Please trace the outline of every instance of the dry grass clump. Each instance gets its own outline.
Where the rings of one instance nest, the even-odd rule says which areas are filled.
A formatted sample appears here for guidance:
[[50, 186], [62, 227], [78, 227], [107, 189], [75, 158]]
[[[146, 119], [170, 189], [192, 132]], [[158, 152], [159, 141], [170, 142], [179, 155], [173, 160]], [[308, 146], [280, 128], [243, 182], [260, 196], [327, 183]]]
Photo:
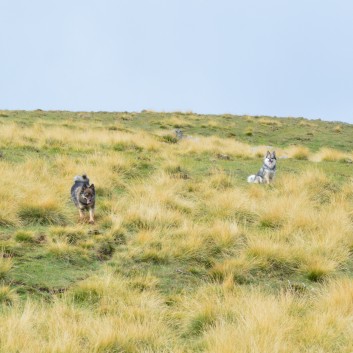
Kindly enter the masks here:
[[[54, 224], [65, 224], [70, 221], [70, 217], [66, 209], [64, 200], [67, 190], [63, 191], [63, 182], [59, 176], [52, 174], [47, 165], [44, 161], [36, 158], [30, 158], [19, 165], [12, 165], [8, 162], [4, 162], [4, 171], [1, 176], [1, 189], [9, 203], [4, 212], [6, 215], [6, 224], [18, 225], [19, 224], [39, 224], [43, 225]], [[21, 180], [20, 184], [17, 180]]]
[[256, 267], [259, 271], [266, 272], [274, 272], [278, 271], [283, 274], [287, 275], [296, 271], [299, 266], [301, 259], [298, 255], [298, 251], [294, 249], [283, 243], [277, 244], [270, 240], [264, 239], [260, 240], [252, 239], [246, 251], [247, 256], [254, 258]]
[[227, 253], [233, 249], [237, 241], [239, 234], [236, 223], [221, 222], [217, 222], [208, 228], [204, 226], [185, 222], [180, 228], [173, 230], [158, 229], [140, 230], [134, 241], [134, 250], [131, 254], [134, 258], [144, 262], [163, 263], [167, 263], [172, 260], [177, 260], [183, 262], [190, 262], [208, 263], [213, 256]]
[[246, 129], [244, 133], [246, 136], [253, 136], [253, 131], [254, 133], [253, 128], [250, 127]]
[[[294, 337], [297, 341], [297, 351], [314, 351], [318, 349], [322, 351], [332, 352], [336, 351], [341, 352], [350, 352], [353, 347], [352, 334], [350, 330], [351, 322], [352, 298], [352, 287], [353, 283], [351, 278], [344, 278], [331, 281], [322, 286], [317, 294], [310, 303], [312, 308], [306, 310], [305, 314], [301, 322], [298, 321], [298, 329]], [[316, 315], [312, 315], [316, 312], [321, 314]]]
[[165, 264], [170, 261], [171, 255], [168, 250], [169, 250], [168, 243], [164, 238], [165, 234], [162, 229], [158, 229], [148, 230], [144, 229], [139, 231], [133, 244], [135, 249], [128, 255], [136, 261], [147, 262], [158, 264]]
[[221, 262], [216, 262], [209, 272], [211, 277], [219, 281], [223, 281], [229, 279], [230, 279], [233, 286], [234, 283], [243, 284], [250, 283], [254, 280], [254, 276], [259, 269], [263, 268], [263, 264], [260, 259], [241, 253], [241, 254], [235, 257], [234, 256], [227, 258]]
[[7, 204], [9, 205], [4, 208], [0, 208], [0, 226], [7, 227], [13, 226], [19, 222], [18, 218], [14, 211], [14, 205], [10, 205], [12, 204], [10, 203]]
[[207, 122], [207, 126], [210, 128], [218, 128], [222, 126], [219, 121], [215, 120], [210, 120]]
[[266, 118], [261, 118], [257, 120], [259, 124], [271, 126], [274, 126], [278, 127], [282, 126], [282, 123], [278, 120]]
[[203, 137], [202, 136], [189, 139], [183, 139], [178, 146], [180, 146], [180, 152], [183, 154], [194, 154], [209, 153], [214, 155], [219, 154], [226, 154], [233, 157], [242, 158], [252, 158], [253, 154], [250, 145], [230, 139], [223, 139], [214, 136], [210, 137]]
[[244, 118], [246, 122], [254, 122], [255, 118], [254, 120], [254, 117], [247, 115], [245, 115]]
[[123, 225], [129, 228], [147, 229], [160, 228], [174, 228], [180, 226], [183, 222], [186, 213], [189, 213], [193, 206], [192, 200], [186, 199], [183, 195], [184, 181], [177, 178], [176, 180], [173, 175], [163, 173], [159, 173], [154, 176], [154, 183], [147, 182], [134, 185], [129, 190], [129, 196], [125, 203], [124, 211], [125, 213]]
[[162, 121], [165, 124], [173, 126], [175, 128], [183, 128], [192, 127], [192, 125], [188, 120], [183, 117], [176, 115], [169, 118], [167, 118]]
[[322, 257], [312, 257], [305, 260], [307, 261], [301, 265], [301, 270], [309, 280], [314, 282], [321, 281], [326, 278], [332, 274], [334, 274], [338, 267], [338, 263], [332, 260]]
[[[175, 258], [186, 261], [200, 261], [205, 263], [209, 262], [211, 257], [222, 253], [224, 254], [232, 250], [236, 243], [238, 235], [239, 235], [237, 225], [234, 223], [224, 222], [218, 221], [208, 228], [200, 225], [184, 224], [180, 230], [175, 231], [173, 235], [174, 239], [169, 244], [170, 252], [173, 256]], [[178, 247], [174, 246], [175, 240], [178, 242]]]
[[294, 203], [290, 197], [278, 197], [277, 193], [274, 195], [267, 195], [267, 206], [264, 204], [262, 204], [262, 207], [258, 207], [259, 219], [260, 225], [265, 228], [269, 228], [274, 229], [282, 226], [285, 222], [292, 210], [298, 206]]
[[160, 204], [156, 204], [147, 200], [146, 201], [142, 201], [131, 206], [127, 209], [125, 217], [124, 224], [127, 228], [138, 229], [152, 229], [160, 226], [169, 228], [171, 227], [175, 227], [181, 224], [183, 220], [182, 214], [175, 210], [171, 210], [164, 206]]
[[131, 280], [129, 284], [131, 287], [140, 291], [153, 290], [157, 289], [158, 284], [159, 286], [160, 281], [157, 277], [148, 272], [147, 274], [143, 275], [138, 275], [136, 276], [132, 279]]
[[206, 352], [256, 352], [272, 352], [289, 351], [291, 346], [290, 333], [295, 323], [289, 317], [288, 312], [290, 309], [290, 298], [283, 297], [278, 304], [275, 298], [267, 297], [255, 293], [246, 298], [241, 298], [239, 303], [236, 307], [235, 315], [239, 316], [239, 321], [232, 321], [222, 318], [205, 334]]
[[14, 239], [18, 242], [30, 243], [34, 243], [36, 241], [36, 237], [33, 231], [18, 230], [14, 235]]
[[300, 179], [296, 178], [292, 178], [294, 184], [295, 182], [298, 187], [299, 182], [300, 183], [304, 184], [304, 188], [310, 188], [318, 184], [321, 186], [325, 186], [329, 184], [330, 183], [330, 179], [326, 173], [321, 169], [315, 168], [308, 168], [301, 173], [300, 178]]
[[83, 225], [75, 225], [77, 226], [65, 227], [60, 227], [56, 226], [49, 229], [49, 234], [52, 241], [63, 241], [73, 245], [77, 244], [81, 242], [87, 238], [87, 231], [85, 230]]
[[279, 177], [278, 184], [278, 189], [266, 194], [266, 199], [261, 199], [257, 204], [257, 213], [259, 216], [259, 225], [265, 229], [272, 230], [280, 228], [288, 228], [294, 230], [314, 230], [317, 224], [315, 217], [317, 217], [317, 212], [313, 207], [313, 203], [308, 196], [308, 191], [298, 184], [304, 184], [295, 179], [287, 178], [283, 179], [283, 182]]
[[12, 258], [8, 257], [4, 257], [4, 253], [0, 253], [0, 280], [1, 280], [5, 279], [8, 274], [11, 270], [13, 266], [13, 262]]
[[18, 299], [19, 299], [17, 294], [16, 291], [9, 286], [4, 285], [0, 285], [0, 305], [4, 306], [11, 306], [17, 303]]
[[64, 241], [50, 241], [46, 244], [46, 248], [48, 252], [48, 253], [57, 258], [73, 262], [80, 259], [87, 259], [89, 258], [89, 254], [86, 249], [83, 248], [78, 246], [75, 246]]
[[341, 133], [342, 131], [342, 126], [340, 125], [336, 125], [333, 129], [333, 131], [337, 133]]
[[301, 146], [293, 146], [288, 150], [288, 154], [290, 158], [292, 158], [300, 160], [307, 160], [309, 159], [310, 151], [307, 147]]
[[338, 161], [340, 162], [351, 156], [346, 153], [336, 150], [328, 148], [322, 148], [316, 154], [312, 156], [312, 160], [316, 162], [323, 162], [321, 161], [330, 162]]
[[164, 170], [165, 172], [172, 177], [178, 179], [186, 179], [190, 178], [188, 171], [180, 165], [180, 163], [173, 162], [169, 162], [165, 165]]
[[[296, 211], [303, 213], [307, 212], [308, 217], [315, 210], [314, 205], [321, 205], [329, 203], [330, 201], [334, 199], [335, 195], [339, 190], [337, 184], [321, 170], [316, 168], [308, 168], [298, 175], [287, 175], [283, 178], [279, 177], [276, 182], [279, 186], [292, 201], [292, 203], [301, 209]], [[302, 206], [303, 202], [306, 206]]]
[[30, 203], [24, 202], [19, 208], [18, 215], [22, 223], [26, 225], [53, 225], [51, 224], [63, 225], [67, 224], [67, 219], [64, 213], [60, 209], [56, 201], [52, 200], [47, 201], [42, 203]]
[[299, 122], [299, 126], [304, 127], [317, 127], [317, 125], [315, 123], [304, 120], [302, 120]]
[[231, 175], [227, 175], [224, 171], [224, 170], [216, 168], [213, 168], [210, 172], [211, 176], [209, 181], [212, 188], [218, 190], [223, 190], [232, 188], [234, 185], [233, 179]]
[[191, 338], [195, 348], [201, 345], [206, 352], [265, 352], [284, 351], [292, 347], [290, 338], [295, 325], [295, 319], [289, 317], [293, 306], [293, 298], [289, 295], [272, 296], [255, 289], [243, 290], [239, 288], [228, 290], [217, 285], [201, 287], [191, 298], [185, 296], [180, 306], [181, 330], [184, 334]]
[[201, 198], [198, 201], [193, 212], [195, 217], [204, 221], [207, 222], [218, 220], [230, 221], [234, 221], [240, 224], [250, 224], [255, 222], [259, 219], [256, 210], [255, 200], [250, 199], [244, 191], [240, 188], [227, 188], [223, 190], [218, 190], [211, 186], [212, 179], [205, 182], [202, 186], [203, 193]]

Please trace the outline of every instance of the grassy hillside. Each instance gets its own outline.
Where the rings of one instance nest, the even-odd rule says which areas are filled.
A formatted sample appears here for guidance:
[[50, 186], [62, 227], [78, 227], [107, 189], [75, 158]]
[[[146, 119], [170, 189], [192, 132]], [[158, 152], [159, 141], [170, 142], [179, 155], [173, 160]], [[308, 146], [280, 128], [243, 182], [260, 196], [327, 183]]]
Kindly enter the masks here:
[[[0, 247], [0, 308], [2, 315], [0, 326], [0, 352], [110, 352], [262, 352], [352, 352], [353, 270], [353, 125], [300, 119], [240, 116], [207, 116], [188, 113], [103, 113], [46, 112], [0, 111]], [[73, 176], [87, 172], [97, 191], [96, 223], [81, 222], [69, 197]], [[276, 150], [278, 157], [278, 170], [274, 185], [251, 185], [246, 182], [247, 175], [258, 172], [267, 149]], [[174, 128], [182, 128], [187, 137], [178, 142], [174, 134]]]

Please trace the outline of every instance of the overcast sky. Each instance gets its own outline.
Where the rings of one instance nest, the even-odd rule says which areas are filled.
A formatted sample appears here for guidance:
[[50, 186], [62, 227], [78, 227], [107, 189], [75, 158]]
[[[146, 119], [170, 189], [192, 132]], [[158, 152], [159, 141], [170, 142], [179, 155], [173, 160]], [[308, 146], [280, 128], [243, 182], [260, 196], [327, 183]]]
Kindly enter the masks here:
[[0, 74], [0, 109], [27, 109], [90, 111], [138, 111], [145, 109], [160, 111], [188, 111], [216, 114], [222, 113], [303, 117], [353, 122], [353, 0], [95, 0], [0, 0]]

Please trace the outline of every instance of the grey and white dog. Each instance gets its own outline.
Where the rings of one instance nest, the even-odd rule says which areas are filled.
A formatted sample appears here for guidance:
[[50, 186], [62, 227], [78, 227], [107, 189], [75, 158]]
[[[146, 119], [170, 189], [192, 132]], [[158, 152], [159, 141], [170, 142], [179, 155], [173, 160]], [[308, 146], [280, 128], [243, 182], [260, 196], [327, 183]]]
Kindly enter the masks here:
[[183, 131], [181, 129], [177, 129], [176, 128], [175, 133], [177, 140], [180, 140], [184, 138]]
[[246, 179], [250, 183], [265, 183], [269, 184], [269, 183], [273, 182], [275, 176], [276, 170], [276, 163], [277, 161], [275, 151], [271, 153], [268, 150], [265, 156], [264, 161], [264, 162], [262, 167], [256, 175], [251, 175]]
[[84, 209], [89, 211], [89, 223], [94, 224], [95, 195], [95, 189], [94, 184], [89, 185], [89, 181], [88, 176], [84, 174], [81, 176], [74, 176], [74, 183], [71, 189], [71, 197], [75, 205], [79, 211], [80, 219], [82, 220], [84, 216], [83, 213]]

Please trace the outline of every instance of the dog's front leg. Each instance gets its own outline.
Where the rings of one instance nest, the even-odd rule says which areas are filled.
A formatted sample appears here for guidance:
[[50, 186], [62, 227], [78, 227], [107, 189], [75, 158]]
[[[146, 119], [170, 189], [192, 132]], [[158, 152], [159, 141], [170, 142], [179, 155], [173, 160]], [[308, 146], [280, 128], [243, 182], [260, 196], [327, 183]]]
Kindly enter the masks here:
[[80, 219], [81, 221], [84, 217], [84, 215], [81, 209], [79, 207], [79, 213]]
[[94, 208], [90, 208], [89, 211], [90, 220], [89, 221], [90, 224], [94, 224]]

